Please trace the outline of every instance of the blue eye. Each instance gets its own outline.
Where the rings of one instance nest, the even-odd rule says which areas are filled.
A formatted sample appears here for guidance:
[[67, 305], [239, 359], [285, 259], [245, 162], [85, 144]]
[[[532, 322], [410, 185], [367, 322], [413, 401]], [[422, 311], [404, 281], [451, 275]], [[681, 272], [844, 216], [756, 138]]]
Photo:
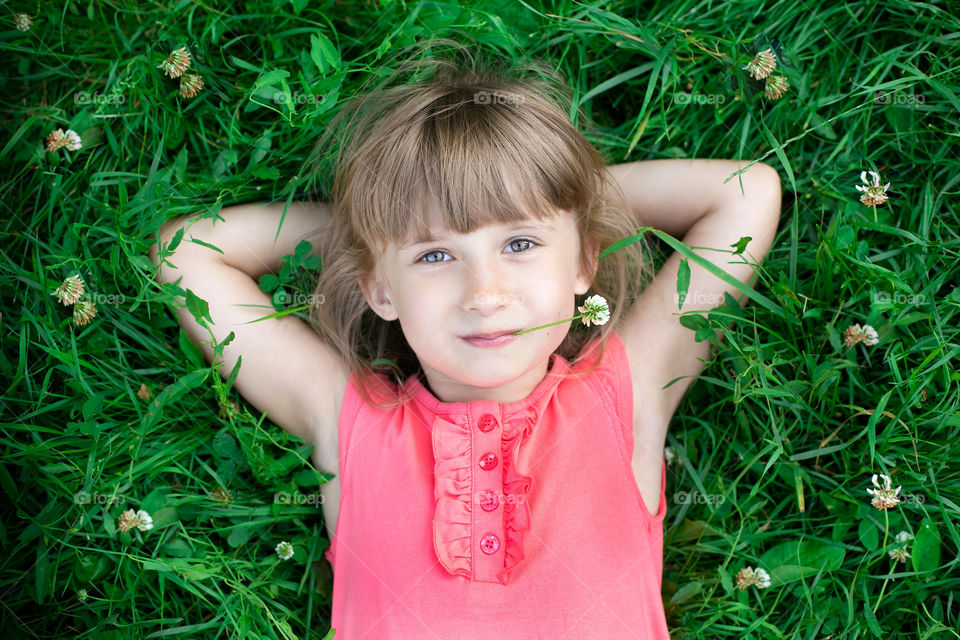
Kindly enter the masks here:
[[518, 243], [526, 243], [529, 245], [528, 249], [517, 251], [514, 252], [522, 252], [537, 245], [532, 240], [525, 238], [518, 238], [510, 242], [508, 246], [512, 246]]
[[432, 260], [426, 259], [432, 256], [441, 255], [448, 255], [444, 252], [439, 250], [434, 250], [429, 252], [418, 258], [417, 262], [436, 263], [442, 262], [445, 260]]

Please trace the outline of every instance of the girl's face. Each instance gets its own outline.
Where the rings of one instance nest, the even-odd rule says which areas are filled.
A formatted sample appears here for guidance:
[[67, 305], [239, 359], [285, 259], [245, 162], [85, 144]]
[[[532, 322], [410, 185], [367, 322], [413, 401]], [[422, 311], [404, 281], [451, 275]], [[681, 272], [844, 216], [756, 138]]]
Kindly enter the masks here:
[[379, 316], [388, 321], [398, 319], [407, 341], [418, 358], [433, 394], [442, 402], [461, 402], [484, 399], [508, 403], [526, 398], [546, 375], [550, 357], [562, 342], [571, 324], [566, 323], [513, 337], [503, 344], [486, 344], [466, 339], [471, 336], [511, 332], [556, 322], [576, 315], [574, 295], [587, 292], [593, 276], [579, 270], [579, 237], [574, 217], [569, 211], [561, 211], [553, 218], [540, 221], [533, 218], [517, 223], [493, 224], [465, 235], [446, 231], [436, 225], [431, 228], [432, 241], [423, 243], [391, 243], [379, 260], [376, 276], [362, 285], [368, 304]]

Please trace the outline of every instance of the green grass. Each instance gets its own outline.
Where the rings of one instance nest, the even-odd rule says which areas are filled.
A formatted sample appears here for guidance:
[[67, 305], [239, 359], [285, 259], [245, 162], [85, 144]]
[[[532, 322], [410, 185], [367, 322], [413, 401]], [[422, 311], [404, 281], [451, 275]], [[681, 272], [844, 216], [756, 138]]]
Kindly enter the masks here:
[[[179, 330], [172, 313], [173, 289], [153, 283], [148, 239], [168, 217], [246, 202], [305, 197], [306, 176], [296, 175], [312, 143], [346, 97], [397, 47], [460, 29], [508, 59], [526, 51], [558, 65], [596, 129], [578, 125], [611, 162], [670, 157], [756, 158], [777, 167], [784, 185], [783, 221], [755, 288], [775, 305], [749, 304], [738, 318], [721, 309], [700, 320], [725, 332], [714, 357], [676, 412], [667, 441], [679, 458], [668, 470], [663, 594], [674, 638], [957, 638], [959, 485], [958, 258], [958, 8], [954, 2], [657, 2], [638, 12], [631, 3], [457, 3], [222, 3], [75, 2], [3, 5], [4, 90], [0, 250], [3, 490], [10, 506], [1, 515], [0, 625], [4, 638], [322, 638], [328, 632], [332, 574], [322, 554], [328, 543], [319, 508], [277, 502], [275, 492], [313, 492], [326, 479], [308, 462], [309, 449], [255, 412], [207, 364]], [[77, 327], [50, 292], [77, 271], [100, 302], [92, 323]], [[184, 100], [156, 65], [179, 46], [188, 46], [206, 86], [196, 98]], [[740, 68], [765, 46], [774, 46], [790, 89], [772, 102]], [[872, 508], [867, 490], [873, 473], [888, 474], [910, 499], [885, 512]], [[871, 169], [891, 183], [889, 200], [874, 210], [858, 202], [859, 172]], [[119, 533], [116, 519], [125, 508], [144, 509], [154, 516], [153, 530]], [[79, 132], [83, 149], [46, 153], [43, 139], [57, 127]], [[733, 576], [747, 566], [767, 569], [774, 583], [767, 589], [736, 590]], [[879, 344], [845, 348], [841, 333], [854, 322], [877, 328]], [[907, 564], [894, 564], [886, 555], [901, 529], [914, 533]], [[13, 29], [13, 12], [30, 11], [35, 23], [27, 33]], [[273, 549], [283, 539], [295, 544], [294, 559], [281, 561]], [[287, 90], [296, 113], [273, 99]], [[218, 489], [229, 490], [233, 502], [217, 502]]]

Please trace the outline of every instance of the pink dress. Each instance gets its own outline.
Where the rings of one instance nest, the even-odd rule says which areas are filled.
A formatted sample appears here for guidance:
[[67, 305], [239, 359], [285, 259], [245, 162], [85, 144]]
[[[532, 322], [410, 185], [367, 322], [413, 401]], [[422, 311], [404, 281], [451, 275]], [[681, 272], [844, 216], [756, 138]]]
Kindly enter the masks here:
[[[337, 640], [476, 639], [669, 639], [661, 596], [663, 525], [666, 509], [664, 464], [660, 499], [655, 515], [645, 506], [632, 472], [632, 391], [628, 361], [621, 337], [612, 333], [602, 361], [590, 375], [563, 379], [564, 375], [589, 368], [591, 357], [573, 367], [557, 353], [552, 356], [548, 374], [526, 399], [508, 404], [485, 400], [444, 404], [415, 377], [406, 379], [417, 395], [403, 406], [389, 411], [375, 410], [361, 400], [350, 378], [339, 419], [341, 499], [335, 534], [326, 555], [334, 570], [332, 621]], [[383, 374], [377, 374], [377, 383], [395, 387]], [[600, 348], [596, 339], [586, 349]]]

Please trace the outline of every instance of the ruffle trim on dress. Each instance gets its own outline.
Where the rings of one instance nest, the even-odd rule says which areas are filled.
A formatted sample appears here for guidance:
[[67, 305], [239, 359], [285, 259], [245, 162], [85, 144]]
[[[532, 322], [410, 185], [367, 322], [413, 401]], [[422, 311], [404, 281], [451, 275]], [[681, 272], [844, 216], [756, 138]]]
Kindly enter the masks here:
[[[472, 457], [471, 426], [466, 415], [434, 417], [432, 439], [435, 462], [434, 473], [436, 502], [433, 526], [434, 548], [439, 562], [450, 574], [464, 577], [472, 581], [507, 583], [511, 570], [524, 558], [523, 535], [530, 528], [531, 514], [528, 496], [534, 479], [516, 471], [516, 462], [522, 443], [529, 437], [539, 420], [539, 412], [534, 405], [523, 410], [503, 417], [500, 458], [502, 465], [502, 488], [500, 492], [503, 521], [503, 566], [497, 568], [496, 579], [476, 574], [474, 569], [477, 563], [490, 562], [492, 557], [479, 552], [479, 537], [485, 533], [475, 526], [475, 505], [480, 506], [472, 498], [478, 494], [474, 474], [476, 465]], [[475, 531], [478, 540], [472, 539]]]

